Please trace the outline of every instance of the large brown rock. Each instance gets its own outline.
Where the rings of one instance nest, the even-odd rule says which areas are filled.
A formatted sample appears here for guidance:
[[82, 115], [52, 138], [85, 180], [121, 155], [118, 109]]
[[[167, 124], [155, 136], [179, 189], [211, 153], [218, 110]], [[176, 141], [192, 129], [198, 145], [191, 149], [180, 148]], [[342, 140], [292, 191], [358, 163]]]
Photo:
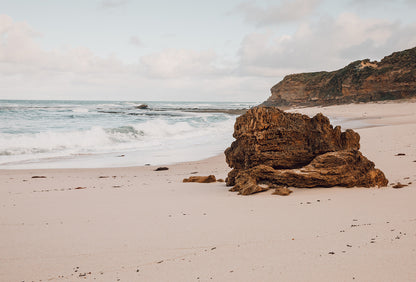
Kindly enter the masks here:
[[356, 102], [362, 102], [399, 99], [416, 97], [416, 47], [414, 48], [394, 53], [384, 58], [379, 62], [366, 59], [353, 62], [341, 69], [329, 72], [323, 71], [319, 72], [294, 74], [288, 75], [281, 81], [271, 88], [271, 96], [262, 105], [279, 107], [290, 106], [310, 106], [319, 105], [342, 104]]
[[225, 152], [227, 164], [233, 169], [229, 174], [226, 181], [228, 186], [234, 186], [230, 191], [237, 191], [241, 194], [247, 195], [263, 191], [280, 186], [303, 187], [323, 187], [342, 186], [346, 187], [361, 186], [367, 187], [380, 186], [385, 186], [388, 182], [383, 173], [374, 167], [374, 163], [365, 158], [359, 151], [359, 134], [350, 129], [342, 133], [340, 127], [333, 128], [328, 118], [320, 114], [312, 118], [299, 114], [286, 113], [276, 108], [268, 107], [257, 107], [250, 110], [244, 115], [236, 119], [234, 135], [236, 139]]

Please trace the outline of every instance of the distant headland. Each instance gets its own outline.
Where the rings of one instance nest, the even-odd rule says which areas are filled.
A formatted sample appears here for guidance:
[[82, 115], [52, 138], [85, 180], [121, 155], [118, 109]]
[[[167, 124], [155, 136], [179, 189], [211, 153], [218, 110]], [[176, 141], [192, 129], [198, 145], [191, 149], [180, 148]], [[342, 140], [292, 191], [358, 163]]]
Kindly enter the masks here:
[[319, 72], [305, 73], [287, 75], [284, 79], [271, 88], [271, 96], [261, 105], [282, 107], [289, 106], [306, 106], [329, 105], [363, 102], [403, 99], [416, 97], [416, 46], [414, 48], [394, 53], [385, 57], [379, 62], [366, 59], [353, 62], [341, 69], [330, 72], [323, 71]]

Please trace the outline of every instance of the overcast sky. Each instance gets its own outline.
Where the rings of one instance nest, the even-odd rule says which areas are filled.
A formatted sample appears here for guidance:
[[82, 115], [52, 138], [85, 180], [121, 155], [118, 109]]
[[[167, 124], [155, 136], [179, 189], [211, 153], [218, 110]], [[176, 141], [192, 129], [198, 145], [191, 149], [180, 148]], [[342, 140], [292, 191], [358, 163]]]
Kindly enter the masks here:
[[300, 72], [338, 69], [357, 59], [378, 60], [392, 52], [416, 47], [416, 0], [260, 0], [256, 1], [226, 0], [201, 1], [197, 0], [154, 0], [150, 1], [132, 0], [37, 0], [0, 0], [0, 99], [69, 99], [150, 101], [155, 100], [180, 101], [264, 101], [270, 94], [270, 88], [288, 74]]

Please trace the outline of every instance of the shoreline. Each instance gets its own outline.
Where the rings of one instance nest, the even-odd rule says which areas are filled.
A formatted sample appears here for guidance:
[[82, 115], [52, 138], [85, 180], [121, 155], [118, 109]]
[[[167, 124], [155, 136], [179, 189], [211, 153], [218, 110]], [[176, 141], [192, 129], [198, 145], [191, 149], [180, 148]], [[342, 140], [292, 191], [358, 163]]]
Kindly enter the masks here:
[[[90, 281], [348, 281], [413, 281], [416, 276], [416, 208], [414, 202], [416, 192], [416, 103], [397, 104], [358, 104], [291, 110], [313, 115], [321, 111], [324, 115], [343, 114], [358, 118], [368, 117], [371, 122], [384, 125], [357, 129], [361, 137], [361, 152], [386, 174], [390, 184], [382, 188], [291, 188], [295, 192], [286, 197], [274, 195], [269, 191], [248, 196], [240, 196], [232, 192], [221, 182], [208, 184], [182, 183], [182, 179], [194, 175], [214, 175], [218, 178], [225, 178], [229, 170], [223, 154], [205, 160], [168, 165], [169, 171], [154, 171], [158, 166], [123, 167], [119, 168], [0, 170], [0, 281], [75, 281], [79, 279]], [[396, 182], [409, 185], [399, 189], [393, 189], [391, 184]], [[47, 178], [31, 178], [43, 175]]]
[[2, 104], [1, 115], [11, 122], [0, 127], [0, 169], [51, 168], [81, 168], [141, 166], [149, 163], [155, 165], [203, 159], [220, 153], [232, 140], [231, 134], [236, 115], [243, 108], [249, 108], [252, 103], [202, 102], [154, 102], [138, 105], [131, 102], [114, 101], [106, 103], [87, 101], [68, 101], [64, 102], [50, 101], [37, 102], [33, 101], [9, 101]]
[[[38, 162], [30, 159], [27, 163], [28, 168], [25, 168], [25, 161], [11, 161], [0, 166], [0, 170], [35, 170], [76, 169], [91, 169], [108, 168], [117, 169], [135, 167], [140, 167], [149, 165], [145, 160], [142, 165], [134, 164], [133, 159], [141, 154], [141, 151], [133, 151], [127, 152], [119, 151], [73, 157], [68, 156], [60, 157], [43, 158]], [[342, 125], [342, 130], [350, 128], [355, 130], [365, 128], [369, 128], [384, 125], [379, 121], [388, 117], [383, 115], [379, 111], [377, 116], [368, 116], [366, 113], [360, 116], [352, 115], [347, 111], [342, 111], [342, 115], [338, 110], [330, 110], [340, 108], [351, 108], [374, 107], [374, 105], [395, 105], [395, 107], [405, 104], [411, 104], [416, 103], [416, 99], [402, 99], [404, 100], [383, 101], [368, 103], [355, 103], [351, 104], [322, 106], [293, 108], [285, 108], [284, 110], [288, 112], [294, 112], [303, 113], [312, 116], [320, 112], [327, 116], [331, 119], [331, 124], [335, 125]], [[183, 163], [206, 160], [206, 156], [195, 160], [185, 160], [165, 162], [158, 160], [149, 164], [152, 166], [170, 166]], [[95, 164], [100, 162], [100, 160], [108, 164], [101, 166], [94, 166], [90, 164], [86, 166], [80, 166], [81, 163], [88, 162]], [[51, 168], [47, 165], [49, 161], [58, 166], [58, 168]], [[187, 152], [183, 149], [178, 149], [176, 153], [183, 154]], [[240, 114], [243, 114], [248, 109], [240, 110], [231, 109], [230, 111], [241, 111]], [[216, 155], [211, 154], [208, 158], [217, 157], [224, 153], [220, 153]], [[210, 114], [212, 109], [201, 109], [199, 112], [204, 112], [207, 110]], [[185, 112], [192, 112], [192, 109], [181, 109]], [[404, 115], [396, 114], [393, 117], [399, 118]], [[124, 166], [117, 164], [125, 162]], [[121, 157], [125, 157], [126, 160], [121, 160]], [[222, 108], [217, 111], [224, 111]], [[112, 162], [114, 165], [107, 165]], [[70, 163], [74, 163], [73, 167]]]
[[[198, 160], [183, 161], [171, 163], [134, 165], [127, 166], [101, 167], [80, 167], [58, 168], [0, 168], [0, 172], [11, 172], [34, 173], [48, 171], [59, 173], [70, 172], [77, 172], [88, 171], [93, 172], [98, 170], [103, 171], [112, 170], [110, 171], [131, 170], [145, 168], [154, 169], [158, 167], [165, 166], [171, 167], [185, 165], [191, 165], [194, 163], [208, 162], [212, 159], [219, 159], [224, 158], [224, 152], [216, 155]], [[288, 112], [306, 114], [312, 117], [318, 113], [322, 113], [329, 116], [330, 118], [341, 119], [343, 123], [349, 124], [350, 121], [356, 121], [360, 122], [365, 121], [369, 121], [362, 125], [358, 125], [358, 127], [348, 127], [342, 126], [343, 131], [348, 128], [352, 128], [356, 131], [362, 129], [376, 127], [385, 125], [376, 122], [374, 122], [382, 116], [372, 117], [365, 116], [357, 117], [350, 117], [348, 115], [339, 115], [337, 110], [332, 110], [342, 106], [352, 106], [374, 104], [374, 105], [397, 104], [395, 103], [376, 103], [360, 104], [334, 105], [328, 106], [307, 107], [297, 108], [289, 108], [284, 110]], [[401, 103], [413, 102], [416, 103], [416, 99], [415, 101], [402, 101]], [[400, 115], [395, 115], [392, 117], [400, 117]], [[117, 156], [117, 153], [112, 154]]]

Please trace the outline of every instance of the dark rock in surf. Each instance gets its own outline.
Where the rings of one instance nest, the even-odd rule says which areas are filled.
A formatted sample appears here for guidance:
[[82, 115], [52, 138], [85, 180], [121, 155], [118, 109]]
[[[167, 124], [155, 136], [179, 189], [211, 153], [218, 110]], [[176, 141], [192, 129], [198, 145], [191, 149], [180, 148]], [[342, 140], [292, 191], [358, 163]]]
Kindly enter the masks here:
[[141, 105], [134, 107], [137, 109], [147, 109], [150, 107], [146, 104], [141, 104]]

